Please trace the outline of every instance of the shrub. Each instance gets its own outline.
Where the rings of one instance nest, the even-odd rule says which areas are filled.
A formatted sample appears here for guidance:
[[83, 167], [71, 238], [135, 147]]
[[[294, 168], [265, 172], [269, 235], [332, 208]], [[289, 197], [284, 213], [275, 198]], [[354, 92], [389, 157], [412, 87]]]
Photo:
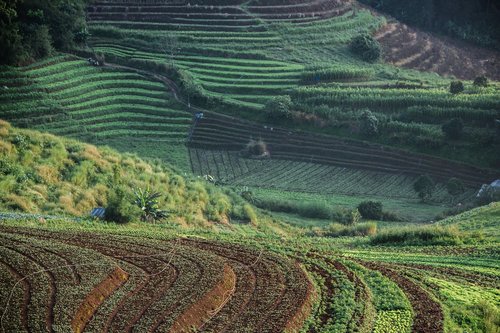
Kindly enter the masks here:
[[319, 232], [318, 235], [329, 237], [355, 236], [372, 236], [376, 234], [377, 230], [377, 225], [374, 223], [366, 223], [358, 224], [354, 226], [347, 226], [337, 223], [331, 224], [322, 231]]
[[465, 186], [463, 182], [459, 179], [455, 178], [450, 178], [446, 184], [447, 191], [450, 195], [455, 196], [459, 195], [465, 192]]
[[287, 120], [292, 118], [292, 111], [291, 111], [293, 104], [290, 96], [286, 95], [284, 96], [277, 96], [271, 99], [265, 104], [264, 109], [267, 115], [267, 118], [271, 121], [276, 121]]
[[462, 82], [460, 81], [452, 81], [450, 84], [450, 90], [449, 88], [450, 93], [454, 94], [458, 94], [464, 91], [464, 86]]
[[267, 144], [261, 139], [257, 140], [250, 140], [246, 147], [246, 151], [249, 156], [266, 156], [268, 153]]
[[382, 53], [382, 49], [380, 43], [374, 39], [371, 35], [366, 34], [362, 34], [355, 37], [351, 40], [350, 47], [351, 51], [358, 56], [363, 60], [369, 62], [374, 62], [378, 61], [381, 57]]
[[487, 87], [488, 85], [488, 79], [484, 76], [480, 76], [475, 78], [473, 84], [477, 87]]
[[311, 218], [326, 219], [330, 219], [334, 216], [333, 209], [327, 204], [323, 202], [297, 202], [285, 200], [275, 199], [268, 200], [257, 200], [256, 205], [260, 208], [272, 211], [279, 212], [290, 213], [299, 215], [303, 217]]
[[358, 205], [358, 209], [360, 213], [363, 218], [368, 219], [381, 220], [383, 216], [383, 206], [381, 202], [375, 201], [365, 201], [363, 202], [362, 202]]
[[376, 135], [378, 132], [378, 124], [379, 124], [378, 120], [374, 114], [370, 111], [369, 110], [365, 110], [362, 114], [360, 118], [360, 128], [361, 134], [367, 137], [371, 137]]
[[244, 204], [243, 207], [243, 212], [247, 220], [253, 225], [257, 225], [258, 221], [257, 215], [255, 212], [255, 211], [252, 206], [248, 204]]
[[435, 187], [435, 184], [431, 177], [427, 175], [421, 175], [416, 181], [413, 186], [415, 191], [418, 195], [422, 201], [425, 201], [431, 197], [432, 197], [433, 192]]
[[463, 244], [465, 240], [469, 241], [474, 241], [478, 238], [477, 235], [464, 233], [460, 231], [455, 227], [451, 226], [444, 227], [438, 226], [422, 226], [418, 227], [411, 227], [392, 229], [379, 233], [370, 240], [373, 245], [443, 245], [447, 246]]
[[442, 130], [446, 137], [449, 139], [455, 140], [460, 139], [463, 133], [463, 121], [459, 118], [453, 118], [442, 125]]
[[131, 203], [127, 199], [125, 190], [121, 188], [117, 188], [112, 191], [108, 197], [108, 203], [106, 207], [104, 219], [109, 222], [122, 223], [127, 223], [138, 217], [135, 209]]

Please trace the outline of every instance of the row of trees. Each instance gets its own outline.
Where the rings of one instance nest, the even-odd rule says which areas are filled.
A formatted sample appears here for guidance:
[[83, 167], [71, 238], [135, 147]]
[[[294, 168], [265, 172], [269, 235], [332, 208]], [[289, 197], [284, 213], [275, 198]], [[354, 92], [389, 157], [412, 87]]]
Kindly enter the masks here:
[[87, 0], [0, 0], [0, 64], [15, 65], [29, 62], [48, 55], [55, 49], [63, 50], [71, 48], [76, 43], [84, 42], [88, 35], [85, 19], [85, 9]]

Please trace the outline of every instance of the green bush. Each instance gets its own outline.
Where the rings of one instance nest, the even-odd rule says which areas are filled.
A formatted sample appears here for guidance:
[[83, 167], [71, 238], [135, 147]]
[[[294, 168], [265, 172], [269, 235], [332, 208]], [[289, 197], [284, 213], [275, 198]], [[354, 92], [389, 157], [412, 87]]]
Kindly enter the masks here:
[[326, 219], [332, 219], [334, 216], [334, 210], [327, 204], [323, 202], [299, 202], [286, 200], [276, 199], [271, 199], [267, 200], [257, 200], [256, 205], [260, 208], [265, 209], [270, 211], [279, 212], [290, 213], [299, 215], [303, 217], [311, 218]]
[[434, 190], [435, 188], [435, 184], [431, 177], [427, 175], [421, 175], [416, 181], [413, 186], [415, 191], [423, 202], [431, 198]]
[[445, 135], [448, 139], [457, 140], [461, 138], [463, 133], [463, 129], [464, 125], [462, 120], [459, 118], [453, 118], [442, 125], [442, 130]]
[[293, 104], [290, 96], [287, 95], [283, 96], [277, 96], [269, 100], [264, 106], [264, 111], [266, 112], [267, 118], [271, 121], [280, 121], [290, 119], [292, 118], [292, 108]]
[[454, 94], [458, 94], [464, 91], [464, 86], [462, 82], [460, 81], [454, 81], [450, 83], [450, 90], [449, 88], [450, 93]]
[[361, 134], [367, 137], [371, 137], [377, 135], [378, 131], [378, 126], [379, 122], [377, 118], [371, 111], [367, 110], [365, 110], [362, 114], [360, 118], [360, 128]]
[[363, 201], [365, 202], [361, 202], [358, 206], [358, 209], [362, 217], [366, 219], [381, 220], [383, 216], [383, 206], [381, 202], [377, 201]]
[[357, 36], [352, 39], [350, 44], [350, 48], [353, 53], [357, 55], [363, 60], [369, 62], [374, 62], [378, 61], [381, 57], [382, 53], [382, 49], [380, 43], [374, 39], [371, 35], [367, 34], [362, 34]]
[[118, 187], [119, 188], [112, 189], [111, 193], [108, 197], [108, 201], [105, 212], [105, 220], [110, 222], [121, 223], [127, 223], [133, 220], [139, 216], [137, 208], [133, 206], [127, 198], [126, 193], [123, 189]]
[[465, 185], [460, 179], [454, 178], [450, 178], [446, 184], [447, 191], [450, 195], [455, 196], [459, 195], [465, 192]]
[[488, 79], [484, 76], [480, 76], [475, 78], [473, 84], [477, 87], [487, 87], [488, 85]]

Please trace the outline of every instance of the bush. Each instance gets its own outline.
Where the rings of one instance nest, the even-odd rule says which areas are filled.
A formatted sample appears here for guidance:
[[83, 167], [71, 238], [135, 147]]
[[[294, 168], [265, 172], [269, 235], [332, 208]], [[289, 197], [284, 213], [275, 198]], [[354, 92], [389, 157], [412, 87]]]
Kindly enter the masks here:
[[276, 121], [287, 120], [292, 118], [292, 111], [291, 111], [293, 104], [290, 96], [286, 95], [284, 96], [277, 96], [271, 99], [265, 104], [264, 109], [267, 115], [267, 118], [271, 121]]
[[249, 156], [264, 156], [268, 154], [268, 151], [266, 143], [261, 139], [257, 140], [252, 140], [248, 143], [246, 147], [246, 151]]
[[465, 186], [463, 182], [459, 179], [455, 178], [450, 178], [446, 184], [447, 191], [450, 195], [455, 196], [459, 195], [465, 192]]
[[275, 199], [271, 199], [269, 200], [260, 200], [256, 201], [256, 205], [260, 208], [276, 212], [280, 212], [296, 214], [307, 218], [330, 219], [334, 216], [334, 211], [328, 204], [320, 202], [297, 202], [285, 200]]
[[374, 223], [366, 223], [358, 224], [354, 226], [347, 226], [336, 223], [331, 224], [322, 231], [321, 230], [317, 235], [328, 237], [356, 236], [372, 236], [376, 234], [377, 230], [377, 225]]
[[244, 204], [243, 207], [243, 212], [247, 220], [253, 225], [257, 225], [258, 221], [257, 215], [255, 212], [255, 211], [252, 206], [248, 204]]
[[463, 121], [459, 118], [453, 118], [447, 122], [442, 125], [442, 130], [446, 137], [449, 139], [455, 140], [460, 139], [463, 133], [463, 126], [464, 128]]
[[475, 78], [473, 84], [477, 87], [487, 87], [488, 85], [488, 79], [484, 76], [480, 76]]
[[367, 137], [371, 137], [376, 135], [378, 132], [378, 124], [379, 124], [378, 120], [374, 114], [370, 111], [369, 110], [365, 110], [362, 114], [360, 118], [360, 128], [361, 134]]
[[381, 57], [382, 53], [382, 49], [380, 43], [374, 39], [371, 35], [366, 34], [362, 34], [355, 37], [351, 40], [350, 47], [351, 51], [358, 56], [363, 60], [369, 62], [374, 62], [378, 61]]
[[450, 83], [450, 90], [449, 88], [450, 93], [454, 94], [458, 94], [464, 91], [464, 86], [462, 82], [460, 81], [454, 81]]
[[368, 219], [381, 220], [383, 216], [383, 206], [381, 202], [375, 201], [365, 201], [363, 202], [362, 202], [358, 205], [358, 209], [360, 213], [363, 218]]
[[127, 223], [138, 217], [137, 210], [132, 205], [126, 198], [126, 192], [120, 188], [116, 188], [108, 197], [108, 203], [105, 212], [104, 220], [117, 223]]
[[433, 192], [435, 187], [435, 184], [431, 177], [427, 175], [421, 175], [416, 181], [413, 186], [418, 195], [422, 201], [425, 201], [431, 197], [432, 197]]
[[451, 226], [447, 227], [435, 226], [422, 226], [418, 227], [412, 227], [393, 229], [379, 233], [371, 239], [371, 244], [376, 245], [407, 245], [411, 246], [422, 245], [442, 245], [447, 246], [463, 244], [466, 241], [474, 241], [478, 239], [478, 235], [472, 234], [467, 234], [460, 231], [455, 227]]

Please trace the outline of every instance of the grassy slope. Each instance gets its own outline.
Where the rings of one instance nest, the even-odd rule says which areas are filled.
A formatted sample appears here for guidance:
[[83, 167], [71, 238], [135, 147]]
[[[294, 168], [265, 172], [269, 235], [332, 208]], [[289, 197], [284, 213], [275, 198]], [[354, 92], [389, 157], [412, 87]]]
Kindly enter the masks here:
[[494, 239], [498, 242], [500, 242], [500, 230], [499, 226], [500, 222], [500, 202], [495, 202], [485, 206], [476, 208], [456, 216], [451, 217], [439, 222], [440, 225], [452, 225], [457, 226], [460, 230], [469, 231], [477, 231], [482, 233], [487, 237]]
[[[150, 188], [163, 194], [160, 199], [160, 206], [171, 213], [171, 219], [181, 223], [207, 225], [208, 221], [226, 222], [230, 215], [245, 217], [242, 200], [235, 196], [229, 197], [220, 190], [199, 179], [182, 176], [161, 163], [150, 164], [131, 154], [122, 155], [107, 147], [100, 148], [80, 142], [30, 130], [22, 130], [11, 127], [8, 123], [0, 121], [0, 210], [15, 210], [32, 213], [65, 214], [80, 216], [86, 216], [94, 207], [107, 205], [109, 198], [119, 190], [124, 191], [124, 201], [132, 200], [132, 191], [137, 188]], [[135, 215], [134, 210], [128, 211]]]

